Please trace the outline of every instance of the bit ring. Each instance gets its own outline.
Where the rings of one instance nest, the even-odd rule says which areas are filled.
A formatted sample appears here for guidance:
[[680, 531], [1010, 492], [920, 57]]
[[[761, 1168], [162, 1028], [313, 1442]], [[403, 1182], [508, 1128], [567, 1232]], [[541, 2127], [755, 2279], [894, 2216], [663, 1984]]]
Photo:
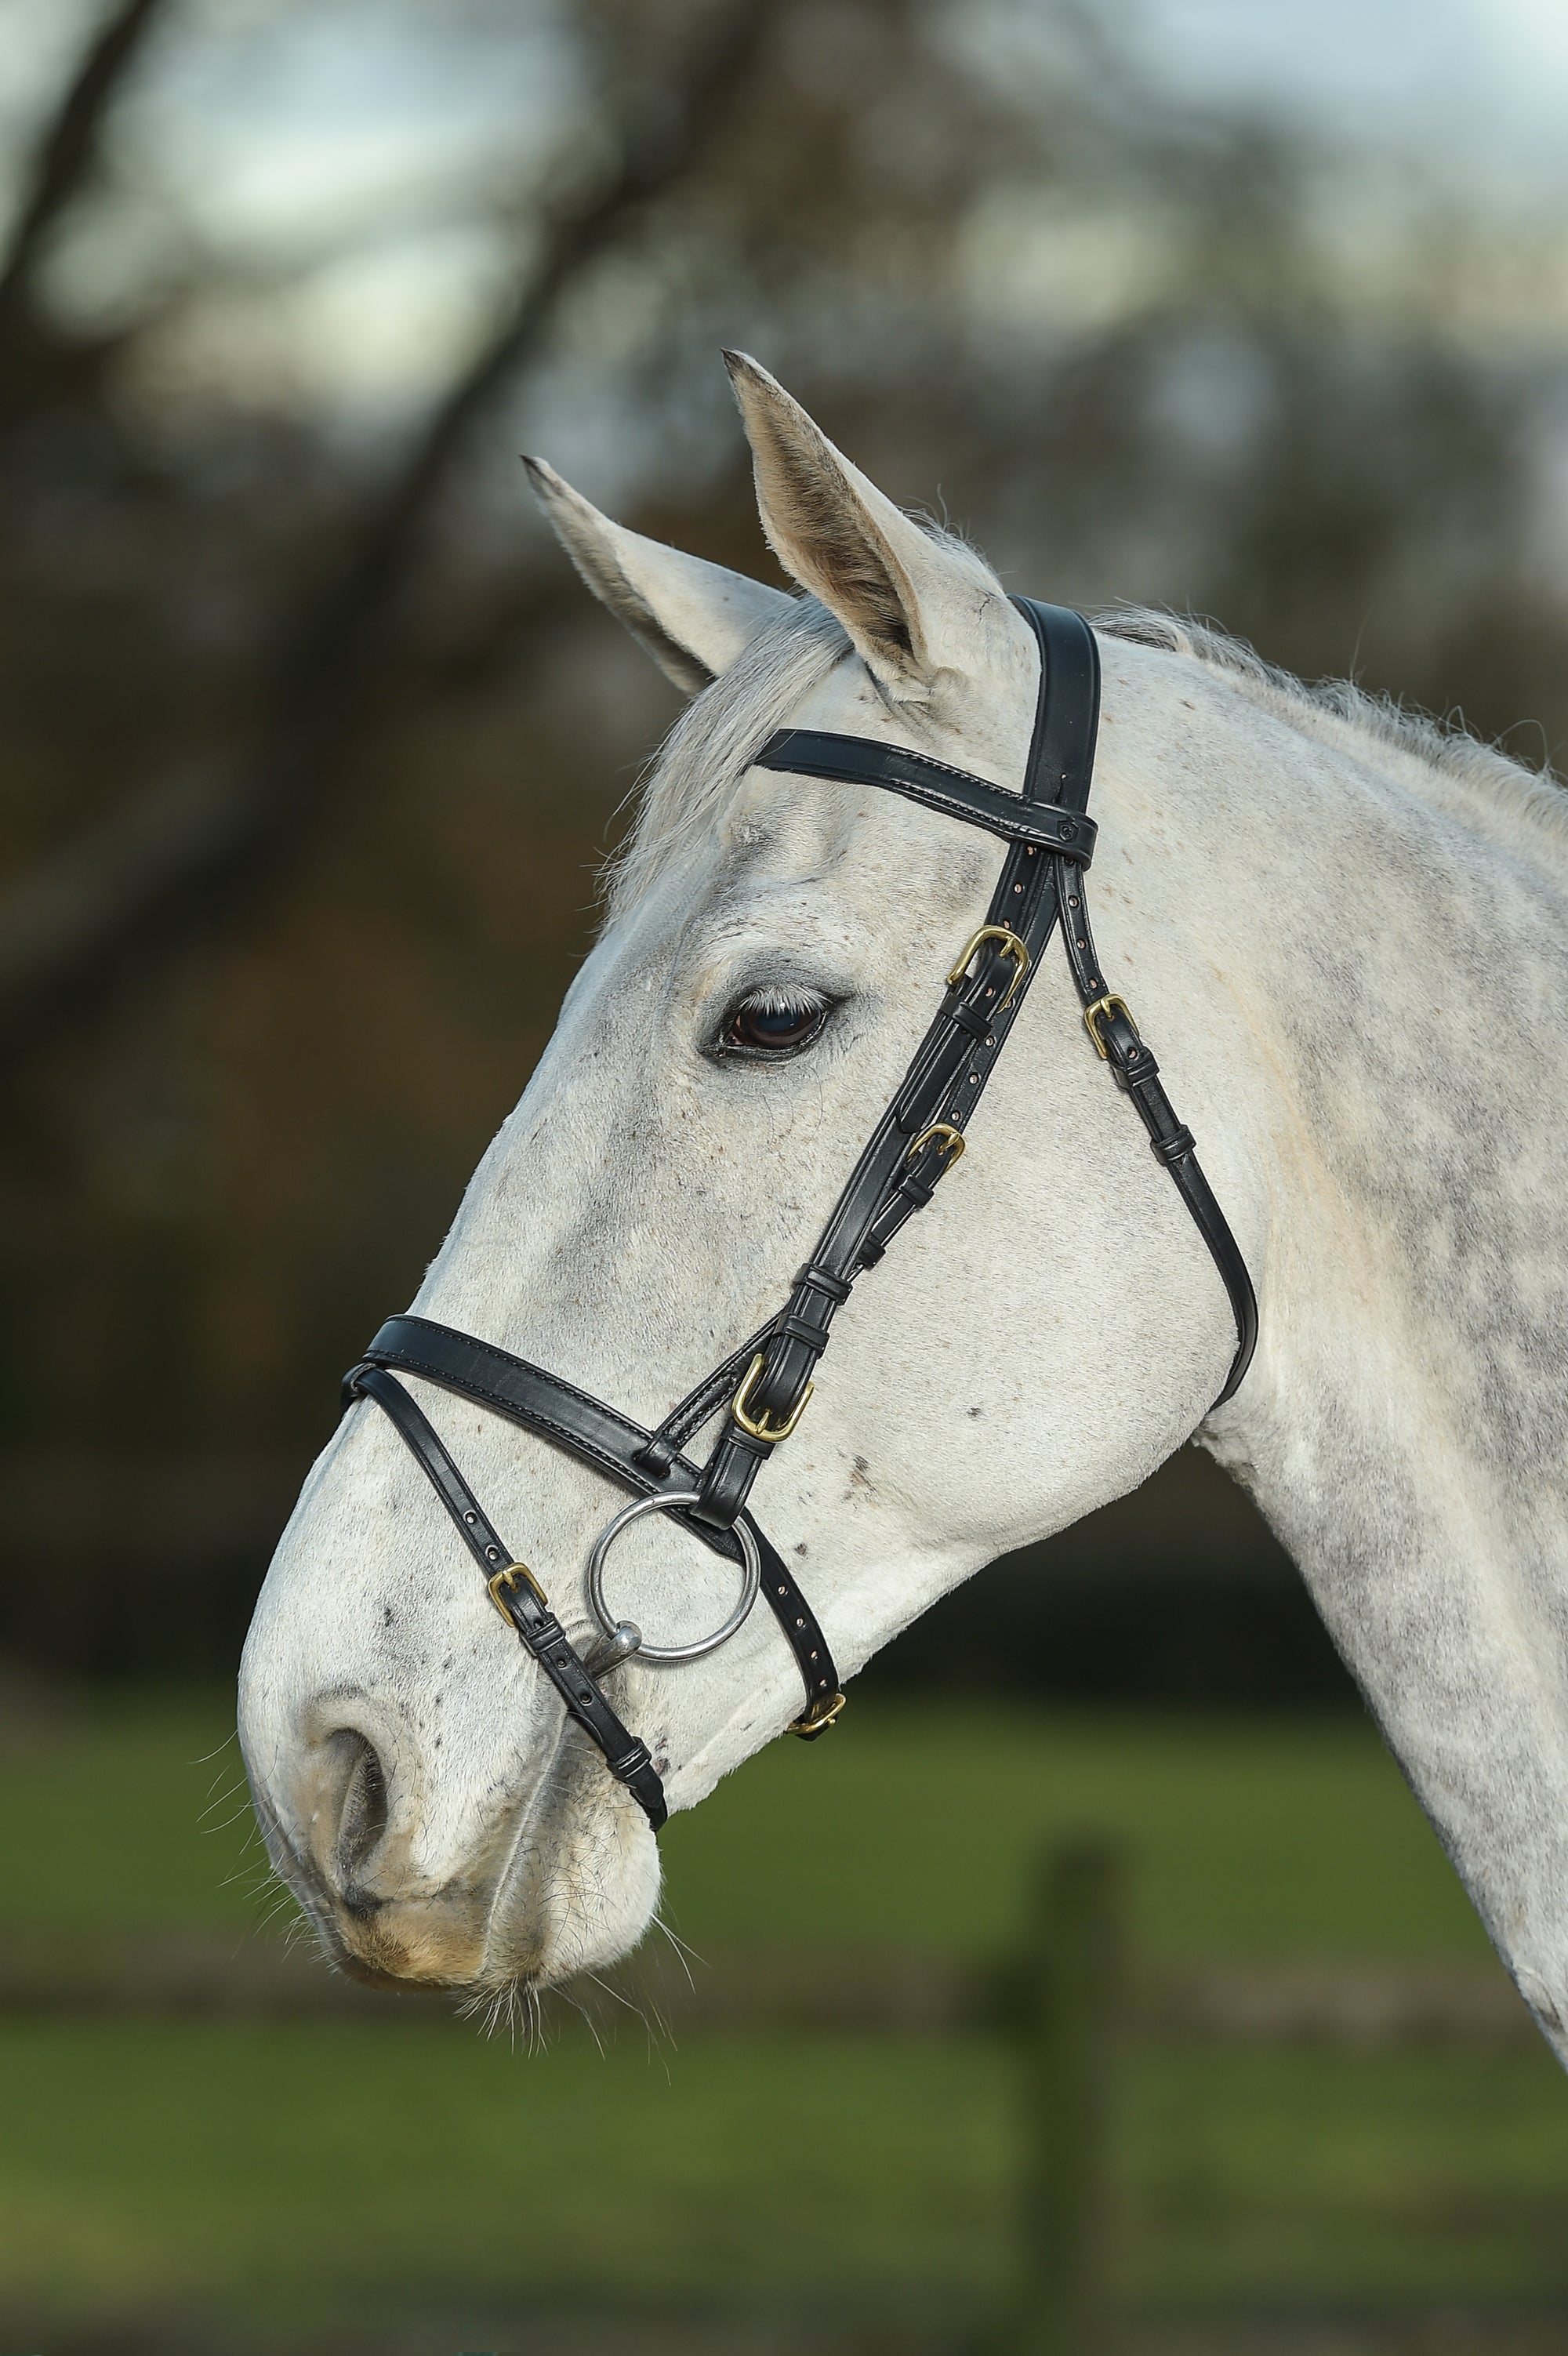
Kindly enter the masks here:
[[[755, 1537], [743, 1518], [733, 1526], [742, 1549], [744, 1575], [741, 1595], [736, 1607], [719, 1628], [707, 1636], [685, 1645], [659, 1646], [644, 1641], [638, 1649], [637, 1658], [654, 1663], [677, 1663], [699, 1658], [717, 1648], [742, 1626], [756, 1602], [760, 1588], [760, 1557]], [[664, 1512], [697, 1502], [697, 1491], [660, 1492], [636, 1501], [616, 1515], [596, 1538], [588, 1561], [587, 1580], [589, 1598], [594, 1613], [607, 1636], [612, 1635], [619, 1623], [607, 1606], [604, 1590], [604, 1567], [610, 1546], [627, 1526], [645, 1514]]]

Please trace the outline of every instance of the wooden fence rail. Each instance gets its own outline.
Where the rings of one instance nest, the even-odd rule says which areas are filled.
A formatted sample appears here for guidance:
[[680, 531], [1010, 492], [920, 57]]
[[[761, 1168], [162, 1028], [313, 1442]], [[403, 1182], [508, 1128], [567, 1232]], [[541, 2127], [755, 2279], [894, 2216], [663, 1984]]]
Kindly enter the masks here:
[[[1534, 2043], [1539, 2033], [1500, 1967], [1487, 1965], [1219, 1961], [1125, 1972], [1120, 2015], [1129, 2033], [1237, 2044], [1310, 2043], [1371, 2050], [1444, 2042]], [[113, 1934], [10, 1932], [0, 1933], [0, 2014], [118, 2014], [293, 2019], [357, 2017], [387, 2025], [436, 2023], [452, 2018], [449, 1997], [395, 1997], [364, 1989], [332, 1972], [306, 1944], [287, 1951], [280, 1939], [198, 1930]], [[896, 2036], [1004, 2032], [1028, 2017], [1029, 1977], [1018, 1965], [970, 1962], [903, 1949], [786, 1952], [771, 1947], [715, 1949], [693, 1965], [690, 1983], [677, 1960], [650, 1958], [625, 1975], [620, 1986], [679, 2032], [760, 2029]]]

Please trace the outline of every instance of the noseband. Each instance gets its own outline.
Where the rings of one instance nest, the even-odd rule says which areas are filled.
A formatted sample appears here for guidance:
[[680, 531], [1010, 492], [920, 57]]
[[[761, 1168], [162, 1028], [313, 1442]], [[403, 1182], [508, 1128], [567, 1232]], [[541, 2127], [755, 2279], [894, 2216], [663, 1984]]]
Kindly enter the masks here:
[[[1058, 920], [1090, 1043], [1136, 1109], [1208, 1248], [1231, 1301], [1239, 1344], [1217, 1407], [1235, 1393], [1254, 1352], [1258, 1313], [1248, 1269], [1124, 1000], [1106, 988], [1090, 929], [1084, 885], [1097, 830], [1087, 811], [1099, 713], [1099, 655], [1091, 629], [1074, 611], [1015, 598], [1039, 647], [1041, 681], [1021, 796], [915, 753], [857, 737], [788, 729], [772, 736], [755, 761], [758, 767], [894, 792], [1000, 837], [1009, 847], [986, 916], [951, 967], [940, 1005], [782, 1309], [650, 1430], [553, 1374], [494, 1345], [416, 1315], [389, 1319], [344, 1383], [345, 1404], [369, 1397], [388, 1414], [428, 1477], [486, 1579], [491, 1600], [658, 1832], [667, 1814], [661, 1781], [646, 1745], [622, 1724], [598, 1681], [634, 1652], [651, 1662], [688, 1660], [712, 1650], [738, 1629], [760, 1591], [796, 1656], [807, 1704], [789, 1730], [808, 1740], [822, 1733], [845, 1706], [827, 1640], [790, 1571], [746, 1509], [757, 1472], [799, 1424], [835, 1313], [964, 1151], [965, 1132]], [[589, 1565], [589, 1598], [604, 1635], [584, 1656], [568, 1639], [532, 1570], [512, 1557], [400, 1374], [413, 1375], [501, 1415], [582, 1460], [637, 1497], [600, 1535]], [[653, 1647], [605, 1601], [606, 1555], [631, 1519], [666, 1511], [744, 1575], [737, 1606], [714, 1634], [685, 1646]], [[728, 1411], [704, 1466], [682, 1451], [721, 1408]]]

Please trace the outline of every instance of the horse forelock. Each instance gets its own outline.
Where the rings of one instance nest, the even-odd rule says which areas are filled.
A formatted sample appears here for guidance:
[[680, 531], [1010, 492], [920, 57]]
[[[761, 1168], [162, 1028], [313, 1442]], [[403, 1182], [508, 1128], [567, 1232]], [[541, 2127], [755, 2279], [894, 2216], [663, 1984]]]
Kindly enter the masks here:
[[807, 696], [849, 654], [850, 641], [841, 624], [814, 598], [802, 595], [785, 614], [765, 626], [736, 661], [687, 707], [669, 734], [642, 782], [628, 839], [606, 869], [607, 912], [612, 918], [632, 905], [672, 864], [722, 825], [757, 753]]
[[[737, 659], [685, 709], [645, 774], [627, 838], [605, 871], [607, 917], [625, 913], [673, 864], [722, 827], [737, 798], [744, 776], [768, 737], [790, 721], [807, 696], [851, 654], [851, 640], [843, 625], [815, 596], [804, 594], [758, 632]], [[920, 529], [998, 596], [1005, 593], [984, 557], [960, 535], [929, 518], [918, 517]]]

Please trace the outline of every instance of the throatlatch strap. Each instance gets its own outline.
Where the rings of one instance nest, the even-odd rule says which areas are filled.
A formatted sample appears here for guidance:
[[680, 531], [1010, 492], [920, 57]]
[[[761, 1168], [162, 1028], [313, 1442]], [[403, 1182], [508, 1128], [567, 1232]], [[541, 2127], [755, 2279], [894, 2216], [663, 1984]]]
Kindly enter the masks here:
[[1233, 1396], [1251, 1362], [1259, 1332], [1256, 1297], [1242, 1253], [1198, 1162], [1193, 1133], [1179, 1120], [1159, 1077], [1159, 1064], [1143, 1038], [1123, 999], [1107, 991], [1099, 965], [1085, 898], [1070, 870], [1061, 865], [1058, 878], [1064, 913], [1064, 937], [1074, 981], [1084, 1007], [1086, 1027], [1097, 1051], [1144, 1120], [1155, 1156], [1168, 1172], [1197, 1226], [1228, 1291], [1239, 1342], [1225, 1384], [1213, 1404], [1217, 1408]]

